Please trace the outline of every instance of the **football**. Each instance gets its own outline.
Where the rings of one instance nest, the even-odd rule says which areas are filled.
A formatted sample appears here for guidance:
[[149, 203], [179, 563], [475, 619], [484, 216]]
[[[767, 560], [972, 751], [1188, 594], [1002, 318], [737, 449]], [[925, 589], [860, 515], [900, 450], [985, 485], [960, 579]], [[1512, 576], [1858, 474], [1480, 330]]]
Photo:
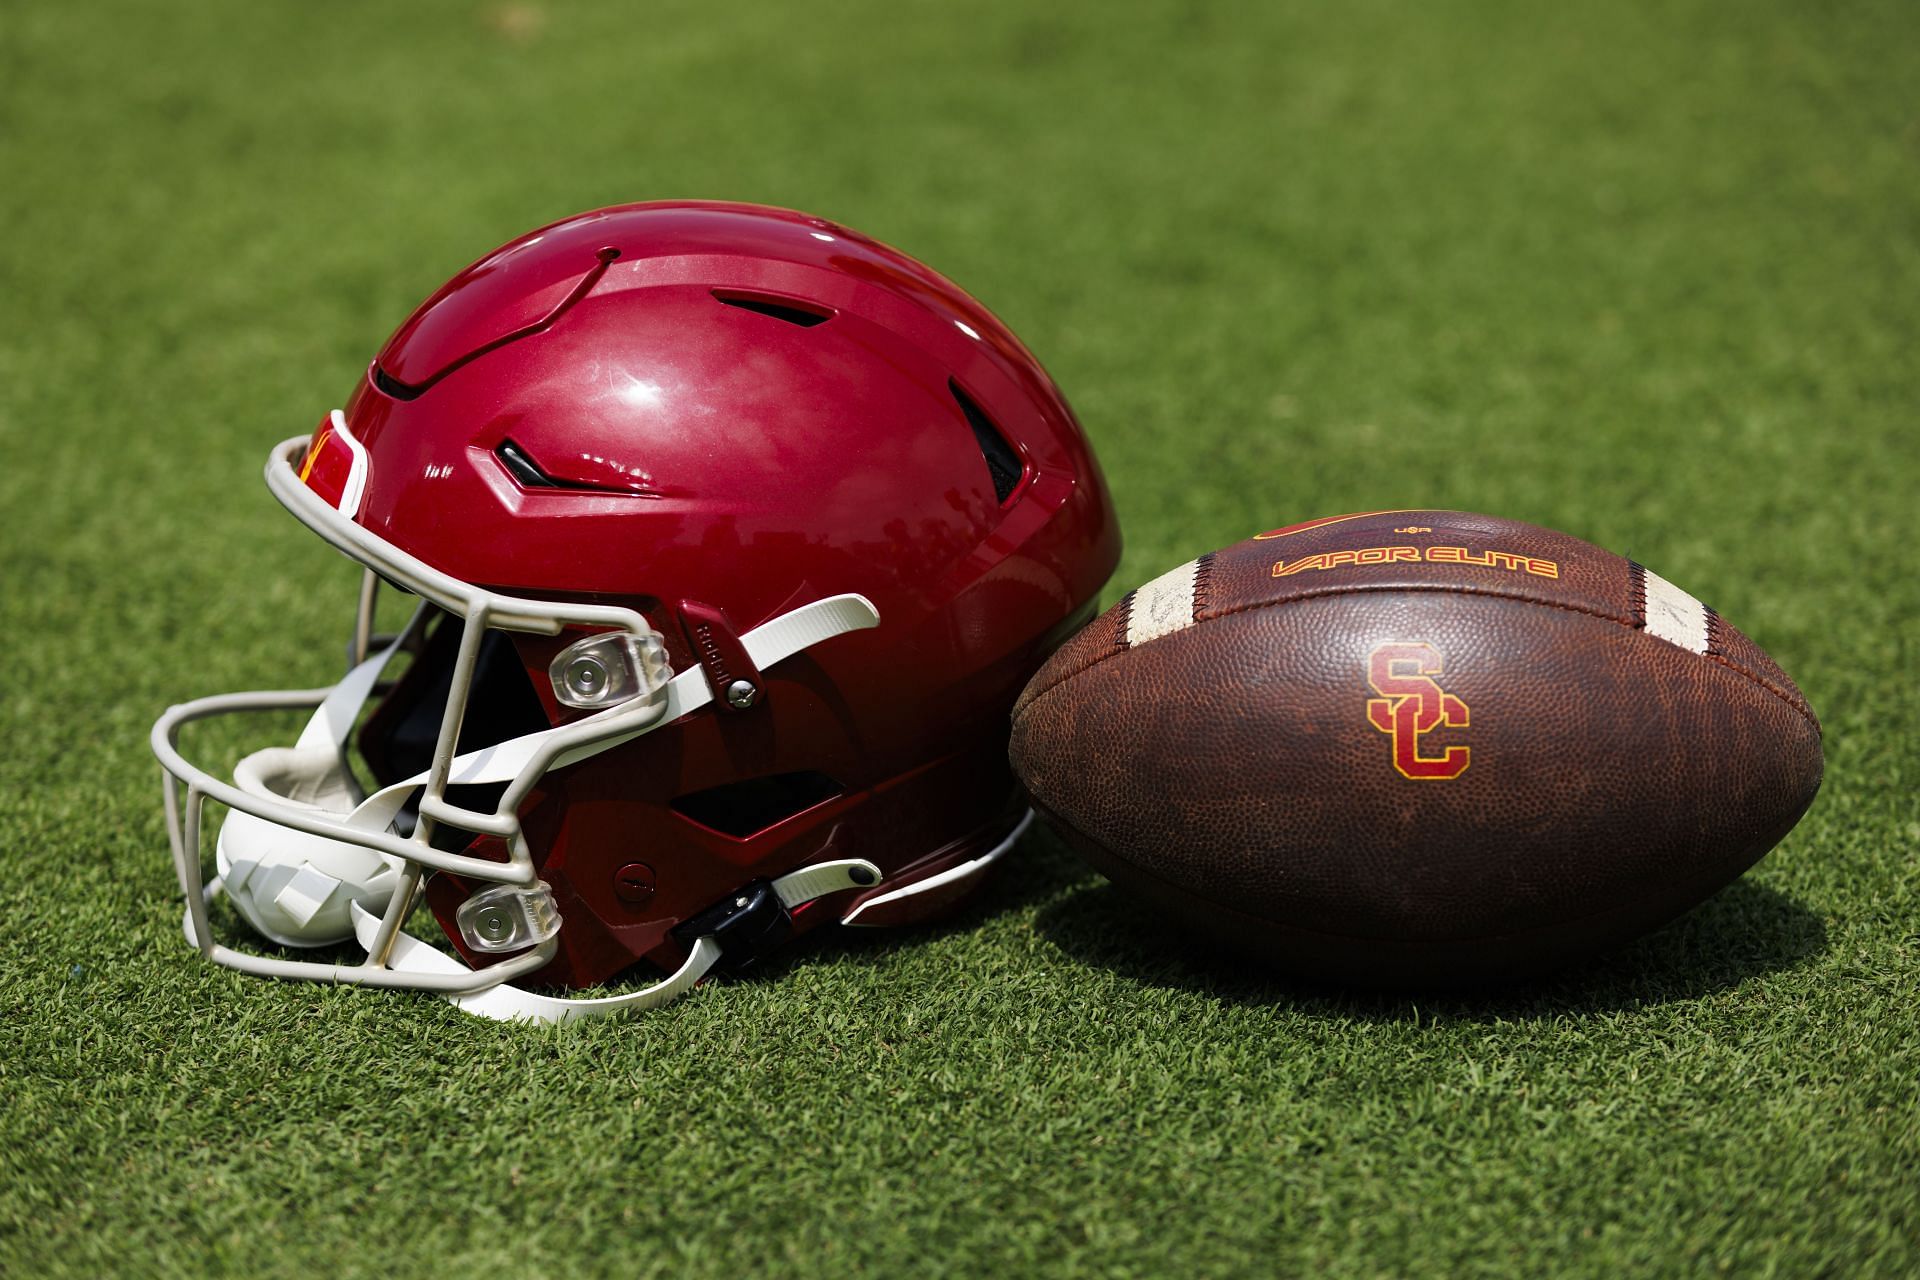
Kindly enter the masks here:
[[1165, 914], [1287, 970], [1336, 983], [1423, 989], [1531, 977], [1657, 927], [1729, 884], [1783, 838], [1811, 804], [1823, 776], [1821, 729], [1805, 697], [1770, 657], [1712, 610], [1645, 567], [1568, 535], [1496, 517], [1445, 511], [1401, 510], [1332, 517], [1274, 530], [1179, 566], [1132, 592], [1062, 646], [1026, 687], [1014, 710], [1010, 756], [1042, 816], [1094, 867]]

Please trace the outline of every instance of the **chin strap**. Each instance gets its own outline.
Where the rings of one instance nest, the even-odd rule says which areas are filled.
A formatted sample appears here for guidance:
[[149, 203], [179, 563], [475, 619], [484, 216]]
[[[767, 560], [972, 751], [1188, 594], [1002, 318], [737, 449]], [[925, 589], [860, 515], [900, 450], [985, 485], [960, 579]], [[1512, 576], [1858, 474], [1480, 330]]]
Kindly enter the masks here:
[[[506, 1021], [552, 1024], [646, 1010], [668, 1004], [694, 987], [722, 957], [722, 945], [711, 934], [696, 939], [687, 958], [673, 974], [648, 987], [614, 996], [591, 998], [566, 998], [530, 991], [503, 983], [476, 994], [448, 996], [449, 1001], [470, 1014]], [[771, 882], [783, 908], [788, 910], [827, 894], [876, 882], [881, 874], [875, 865], [862, 859], [845, 859], [806, 866]], [[460, 976], [472, 973], [462, 962], [407, 934], [398, 932], [393, 938], [387, 967], [402, 973]], [[351, 908], [356, 937], [363, 949], [371, 951], [382, 920], [355, 903]]]
[[862, 901], [840, 920], [842, 925], [865, 927], [882, 926], [887, 923], [888, 908], [907, 903], [925, 894], [964, 893], [972, 882], [978, 879], [1013, 847], [1032, 825], [1035, 815], [1030, 807], [1007, 835], [984, 854], [934, 875]]

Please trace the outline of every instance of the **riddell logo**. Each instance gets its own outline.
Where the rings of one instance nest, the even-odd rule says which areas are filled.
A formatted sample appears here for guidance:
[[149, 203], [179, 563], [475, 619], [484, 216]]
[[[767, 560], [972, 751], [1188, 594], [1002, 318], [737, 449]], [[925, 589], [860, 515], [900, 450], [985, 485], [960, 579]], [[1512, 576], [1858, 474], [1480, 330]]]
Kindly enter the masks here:
[[1442, 657], [1432, 645], [1421, 642], [1399, 642], [1379, 645], [1369, 657], [1368, 680], [1378, 697], [1367, 701], [1367, 715], [1372, 726], [1391, 737], [1393, 765], [1405, 777], [1418, 780], [1455, 779], [1465, 771], [1470, 761], [1470, 748], [1463, 745], [1450, 746], [1434, 756], [1422, 755], [1420, 737], [1439, 727], [1462, 728], [1470, 724], [1467, 704], [1441, 688], [1433, 678], [1443, 673]]
[[732, 682], [733, 677], [727, 667], [724, 655], [714, 639], [713, 628], [710, 623], [701, 622], [694, 629], [701, 662], [709, 670], [712, 687], [717, 690], [725, 690]]

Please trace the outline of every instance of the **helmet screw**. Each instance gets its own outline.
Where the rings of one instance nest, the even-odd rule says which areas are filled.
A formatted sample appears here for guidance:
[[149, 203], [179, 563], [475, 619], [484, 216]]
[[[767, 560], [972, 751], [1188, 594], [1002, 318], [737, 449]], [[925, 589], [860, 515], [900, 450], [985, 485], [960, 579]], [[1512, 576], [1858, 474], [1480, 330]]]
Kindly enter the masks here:
[[647, 863], [633, 862], [621, 866], [614, 874], [614, 892], [620, 900], [631, 905], [642, 905], [649, 901], [655, 893], [656, 879], [654, 871]]
[[506, 911], [498, 907], [489, 907], [477, 913], [475, 919], [477, 932], [488, 942], [501, 943], [510, 938], [513, 932], [513, 920]]
[[732, 682], [726, 690], [726, 701], [735, 709], [747, 709], [755, 704], [759, 691], [751, 682], [744, 679], [739, 679]]

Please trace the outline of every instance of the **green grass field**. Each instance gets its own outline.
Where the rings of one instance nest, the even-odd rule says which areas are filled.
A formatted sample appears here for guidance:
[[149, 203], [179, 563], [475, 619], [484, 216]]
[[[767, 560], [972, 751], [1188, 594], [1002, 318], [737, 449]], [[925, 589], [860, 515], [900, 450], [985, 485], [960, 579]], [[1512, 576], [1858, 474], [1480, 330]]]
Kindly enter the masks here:
[[[1920, 553], [1920, 26], [1909, 4], [1101, 4], [1070, 15], [1023, 4], [60, 4], [15, 0], [0, 8], [0, 1030], [0, 1275], [335, 1276], [971, 1275], [1910, 1275], [1920, 1270]], [[183, 944], [146, 728], [168, 702], [219, 689], [316, 685], [336, 677], [355, 574], [274, 504], [258, 480], [265, 450], [341, 401], [380, 340], [455, 267], [526, 227], [606, 202], [704, 195], [794, 205], [856, 225], [938, 265], [1000, 312], [1069, 390], [1106, 464], [1129, 540], [1109, 597], [1185, 558], [1275, 525], [1330, 512], [1421, 505], [1483, 510], [1564, 529], [1640, 559], [1717, 607], [1795, 675], [1825, 720], [1828, 782], [1810, 817], [1748, 877], [1667, 931], [1553, 983], [1481, 1000], [1362, 999], [1290, 988], [1165, 935], [1043, 834], [961, 919], [921, 935], [812, 941], [781, 966], [634, 1021], [535, 1031], [475, 1021], [430, 998], [261, 982], [199, 963]]]

